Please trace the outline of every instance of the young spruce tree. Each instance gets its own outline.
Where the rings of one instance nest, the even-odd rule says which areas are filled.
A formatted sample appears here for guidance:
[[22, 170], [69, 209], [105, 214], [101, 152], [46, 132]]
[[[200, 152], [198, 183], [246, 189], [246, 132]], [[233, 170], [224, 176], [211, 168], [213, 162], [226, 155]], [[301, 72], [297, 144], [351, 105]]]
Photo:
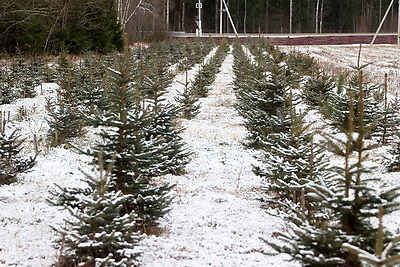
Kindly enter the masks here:
[[[304, 125], [304, 114], [301, 112], [297, 113], [292, 101], [290, 101], [290, 128], [288, 132], [272, 133], [267, 136], [262, 147], [264, 153], [263, 160], [263, 164], [254, 168], [254, 172], [258, 175], [262, 177], [262, 188], [264, 192], [261, 199], [273, 205], [288, 210], [293, 205], [299, 205], [302, 211], [311, 216], [312, 211], [312, 206], [309, 202], [306, 195], [308, 190], [307, 185], [324, 172], [327, 165], [326, 159], [321, 150], [314, 144], [312, 135], [309, 130], [310, 125]], [[285, 208], [285, 203], [289, 205]]]
[[[286, 119], [287, 117], [288, 97], [285, 96], [287, 88], [286, 71], [286, 67], [283, 63], [284, 59], [284, 54], [277, 49], [272, 49], [267, 56], [262, 56], [258, 57], [259, 63], [255, 66], [258, 72], [256, 76], [239, 75], [240, 79], [236, 83], [236, 94], [238, 102], [236, 107], [239, 113], [245, 120], [245, 124], [250, 134], [249, 139], [251, 145], [259, 146], [262, 141], [271, 133], [287, 132], [289, 123]], [[253, 67], [244, 69], [243, 71], [250, 70], [254, 75]], [[234, 68], [240, 68], [239, 65]]]
[[[364, 163], [367, 158], [367, 151], [373, 149], [376, 145], [366, 145], [365, 139], [373, 126], [366, 124], [364, 117], [364, 94], [362, 78], [362, 68], [358, 68], [358, 87], [357, 105], [354, 105], [353, 91], [349, 91], [349, 107], [347, 125], [344, 138], [338, 138], [327, 134], [325, 146], [335, 155], [343, 159], [343, 165], [332, 169], [337, 175], [321, 176], [312, 183], [308, 184], [309, 191], [308, 197], [313, 204], [317, 212], [322, 214], [319, 220], [311, 220], [301, 213], [290, 217], [291, 231], [278, 233], [279, 238], [285, 241], [283, 245], [272, 244], [278, 251], [289, 253], [294, 259], [299, 260], [305, 265], [320, 266], [361, 266], [358, 257], [341, 248], [343, 243], [347, 243], [373, 253], [376, 236], [370, 233], [376, 233], [375, 227], [370, 220], [375, 217], [380, 206], [384, 207], [386, 214], [400, 209], [396, 200], [399, 195], [399, 188], [393, 188], [382, 186], [377, 178], [366, 178], [365, 174], [369, 172]], [[353, 119], [357, 117], [357, 121]]]
[[190, 153], [184, 148], [184, 144], [180, 135], [183, 131], [183, 129], [178, 127], [177, 122], [181, 108], [175, 106], [168, 102], [165, 97], [167, 90], [173, 79], [172, 73], [168, 72], [168, 65], [166, 61], [160, 58], [155, 58], [150, 64], [146, 63], [147, 71], [143, 77], [140, 85], [141, 91], [143, 91], [148, 102], [149, 109], [153, 115], [153, 118], [147, 130], [146, 139], [147, 140], [163, 139], [163, 143], [165, 147], [163, 153], [165, 157], [160, 157], [160, 170], [164, 173], [179, 174], [183, 172], [185, 166], [189, 161], [189, 157]]
[[150, 106], [146, 104], [139, 86], [130, 75], [130, 61], [127, 47], [124, 54], [115, 57], [115, 67], [107, 69], [109, 76], [106, 91], [107, 104], [101, 109], [95, 111], [93, 115], [88, 118], [94, 126], [101, 126], [100, 139], [89, 154], [95, 156], [99, 152], [104, 153], [104, 162], [106, 167], [110, 162], [113, 154], [117, 153], [114, 167], [111, 174], [111, 178], [114, 183], [114, 190], [120, 190], [125, 194], [131, 195], [126, 206], [127, 212], [135, 211], [140, 219], [137, 227], [145, 231], [149, 227], [156, 225], [158, 219], [168, 212], [171, 198], [168, 194], [172, 186], [168, 184], [156, 184], [152, 178], [165, 173], [165, 152], [168, 146], [162, 136], [149, 136], [149, 131], [154, 119], [154, 114]]
[[36, 154], [33, 158], [25, 159], [21, 158], [19, 155], [23, 141], [18, 140], [20, 136], [17, 135], [16, 130], [9, 135], [0, 132], [0, 185], [9, 184], [15, 182], [18, 174], [26, 172], [33, 167], [36, 163]]
[[82, 171], [85, 176], [83, 180], [87, 185], [85, 189], [79, 188], [59, 188], [66, 199], [73, 200], [73, 203], [65, 201], [62, 206], [69, 211], [71, 217], [67, 218], [63, 227], [53, 227], [61, 236], [57, 241], [60, 247], [60, 254], [57, 266], [133, 266], [137, 263], [136, 259], [140, 254], [138, 247], [138, 243], [141, 238], [140, 234], [135, 231], [138, 217], [135, 211], [126, 211], [126, 206], [129, 200], [132, 196], [119, 190], [115, 192], [114, 183], [111, 177], [115, 156], [104, 172], [102, 165], [101, 153], [99, 153], [99, 160], [100, 164], [99, 177], [95, 177]]
[[76, 75], [75, 71], [76, 71], [75, 67], [72, 62], [70, 62], [64, 54], [59, 57], [58, 72], [58, 82], [60, 86], [58, 90], [57, 99], [52, 99], [48, 98], [46, 108], [48, 113], [48, 117], [47, 121], [49, 125], [49, 131], [48, 133], [50, 145], [55, 147], [65, 143], [68, 138], [80, 136], [83, 132], [84, 120], [83, 121], [82, 110], [77, 95], [77, 87], [78, 85], [75, 79]]

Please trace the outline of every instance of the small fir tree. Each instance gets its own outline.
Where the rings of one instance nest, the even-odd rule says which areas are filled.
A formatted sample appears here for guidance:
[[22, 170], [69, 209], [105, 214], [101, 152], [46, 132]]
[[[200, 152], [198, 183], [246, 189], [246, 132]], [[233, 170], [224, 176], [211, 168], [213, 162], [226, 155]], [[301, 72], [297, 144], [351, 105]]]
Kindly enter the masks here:
[[100, 138], [89, 154], [94, 155], [101, 150], [104, 154], [105, 165], [109, 164], [112, 154], [117, 153], [115, 165], [112, 171], [112, 177], [116, 190], [120, 190], [125, 194], [133, 195], [126, 206], [127, 212], [134, 211], [138, 214], [141, 223], [137, 227], [144, 230], [157, 224], [157, 220], [169, 211], [169, 205], [172, 199], [168, 194], [172, 186], [168, 184], [156, 184], [152, 178], [165, 173], [165, 153], [168, 146], [162, 136], [149, 136], [148, 130], [152, 123], [154, 117], [150, 106], [146, 105], [139, 87], [130, 76], [130, 65], [129, 54], [126, 48], [125, 53], [116, 58], [116, 69], [109, 69], [108, 88], [106, 96], [107, 102], [103, 109], [97, 111], [88, 118], [94, 126], [102, 126]]
[[82, 112], [90, 112], [90, 110], [100, 108], [104, 103], [104, 97], [105, 72], [105, 68], [102, 62], [102, 58], [93, 54], [88, 53], [90, 54], [86, 54], [80, 67], [78, 73], [74, 77], [76, 90], [76, 100], [81, 106], [84, 111]]
[[209, 85], [210, 85], [214, 82], [215, 78], [214, 71], [214, 67], [209, 61], [209, 64], [204, 65], [199, 71], [195, 77], [192, 83], [192, 89], [195, 93], [196, 97], [201, 98], [207, 97], [209, 90]]
[[263, 193], [261, 199], [271, 205], [285, 209], [290, 210], [293, 203], [298, 204], [303, 212], [312, 216], [312, 212], [313, 208], [306, 196], [308, 191], [307, 185], [312, 182], [320, 175], [325, 174], [327, 165], [326, 158], [321, 150], [314, 144], [312, 135], [309, 131], [310, 124], [304, 126], [304, 114], [301, 112], [297, 113], [290, 96], [290, 123], [289, 131], [284, 133], [269, 134], [263, 143], [262, 149], [264, 153], [262, 166], [258, 166], [254, 168], [254, 172], [258, 175], [262, 177], [262, 185]]
[[225, 42], [221, 42], [214, 56], [209, 60], [207, 64], [203, 65], [203, 66], [196, 76], [192, 83], [192, 87], [195, 93], [199, 98], [203, 97], [207, 97], [209, 91], [209, 87], [215, 80], [215, 76], [218, 72], [226, 56], [229, 51], [229, 45]]
[[184, 85], [183, 91], [179, 92], [178, 97], [177, 95], [174, 99], [178, 104], [180, 111], [181, 109], [181, 114], [182, 118], [187, 119], [191, 119], [193, 118], [200, 113], [200, 109], [201, 107], [199, 103], [198, 105], [198, 100], [199, 100], [196, 93], [193, 89], [189, 84], [188, 78], [188, 74], [186, 71], [186, 78], [185, 83], [182, 83], [183, 87]]
[[233, 50], [234, 60], [233, 69], [235, 76], [235, 78], [233, 82], [234, 86], [234, 90], [237, 91], [242, 90], [240, 89], [246, 90], [249, 81], [254, 77], [259, 77], [259, 70], [256, 65], [252, 64], [250, 59], [245, 53], [240, 43], [235, 43], [233, 46]]
[[311, 106], [315, 107], [319, 106], [320, 107], [324, 107], [327, 103], [328, 96], [332, 93], [335, 85], [333, 78], [326, 74], [322, 72], [318, 72], [315, 76], [311, 76], [305, 83], [302, 91], [304, 100]]
[[177, 120], [180, 109], [170, 104], [167, 104], [161, 108], [158, 108], [158, 111], [154, 113], [155, 116], [151, 124], [148, 129], [147, 140], [151, 140], [157, 138], [163, 138], [166, 147], [163, 153], [164, 157], [160, 163], [160, 168], [163, 173], [168, 173], [176, 175], [183, 174], [185, 167], [189, 162], [191, 153], [186, 148], [181, 135], [184, 129], [177, 126]]
[[296, 212], [293, 207], [293, 211], [286, 218], [289, 230], [276, 232], [274, 234], [280, 242], [274, 242], [267, 239], [263, 240], [278, 252], [281, 253], [285, 253], [291, 256], [291, 260], [300, 262], [304, 266], [331, 266], [329, 267], [345, 266], [345, 260], [339, 256], [341, 256], [341, 237], [345, 234], [332, 227], [334, 223], [329, 222], [326, 214], [317, 221], [313, 221], [303, 213], [298, 211]]
[[83, 124], [82, 117], [77, 110], [67, 103], [65, 103], [65, 100], [59, 99], [58, 102], [54, 102], [50, 97], [45, 100], [47, 101], [46, 108], [48, 115], [47, 123], [49, 124], [49, 128], [48, 135], [51, 146], [55, 147], [65, 143], [69, 138], [81, 136], [84, 132], [83, 128]]
[[[371, 234], [375, 229], [371, 222], [371, 218], [375, 217], [377, 209], [382, 204], [385, 208], [386, 213], [390, 213], [399, 208], [399, 205], [393, 205], [395, 200], [398, 196], [398, 188], [391, 188], [382, 190], [381, 186], [377, 186], [377, 178], [372, 178], [366, 179], [362, 175], [370, 171], [363, 164], [367, 157], [367, 152], [377, 146], [375, 145], [366, 145], [364, 140], [374, 126], [368, 125], [364, 115], [364, 97], [362, 67], [358, 69], [359, 85], [356, 109], [354, 106], [352, 93], [349, 93], [349, 125], [346, 134], [346, 140], [342, 141], [332, 136], [328, 136], [327, 141], [327, 145], [334, 154], [341, 155], [344, 159], [344, 167], [336, 167], [336, 172], [340, 175], [340, 179], [335, 178], [325, 181], [325, 186], [317, 186], [313, 192], [316, 197], [330, 213], [333, 221], [337, 221], [337, 229], [346, 234], [341, 238], [342, 242], [348, 242], [368, 250], [372, 250], [375, 237]], [[346, 260], [346, 264], [359, 264], [358, 259], [346, 253], [342, 253], [342, 258]], [[350, 159], [352, 154], [356, 154], [356, 162]], [[357, 121], [352, 119], [357, 117]]]
[[45, 74], [46, 68], [45, 63], [41, 57], [35, 57], [30, 61], [30, 65], [29, 65], [31, 76], [33, 80], [33, 86], [35, 87], [40, 85], [45, 82], [46, 82], [46, 78]]
[[18, 142], [19, 136], [18, 137], [16, 130], [9, 135], [0, 132], [0, 185], [16, 182], [17, 175], [28, 171], [36, 165], [36, 159], [37, 155], [28, 159], [24, 159], [19, 156], [19, 154], [21, 151], [21, 145], [23, 144], [23, 140]]
[[70, 61], [66, 52], [62, 51], [59, 56], [57, 60], [56, 73], [56, 77], [55, 81], [60, 87], [64, 89], [68, 88], [70, 89], [74, 88], [73, 84], [73, 80], [72, 78], [74, 74], [78, 72], [73, 62]]
[[304, 212], [311, 215], [312, 206], [306, 197], [308, 189], [307, 187], [310, 182], [314, 182], [314, 179], [326, 171], [327, 164], [326, 159], [323, 153], [313, 142], [312, 134], [307, 131], [309, 126], [303, 126], [303, 114], [298, 115], [293, 113], [295, 120], [292, 121], [291, 130], [287, 133], [269, 134], [266, 140], [263, 144], [264, 157], [263, 155], [263, 165], [254, 168], [254, 172], [258, 175], [262, 177], [262, 185], [263, 193], [261, 200], [274, 206], [286, 209], [285, 204], [289, 201], [299, 205]]
[[167, 62], [157, 59], [153, 64], [147, 65], [149, 69], [148, 75], [144, 76], [141, 87], [141, 89], [144, 93], [153, 117], [153, 118], [147, 130], [146, 140], [154, 140], [158, 138], [163, 139], [163, 144], [165, 145], [164, 156], [161, 160], [160, 164], [160, 168], [163, 173], [167, 173], [178, 174], [183, 172], [185, 166], [189, 161], [189, 157], [190, 153], [184, 148], [184, 144], [180, 135], [183, 131], [183, 129], [177, 126], [177, 121], [180, 108], [168, 103], [164, 96], [167, 92], [167, 89], [172, 82], [172, 76], [168, 70]]
[[77, 75], [75, 72], [77, 70], [64, 54], [61, 54], [58, 60], [58, 82], [60, 87], [58, 89], [57, 100], [55, 100], [48, 98], [46, 108], [49, 115], [47, 121], [49, 125], [49, 130], [48, 134], [51, 146], [58, 146], [66, 142], [68, 138], [75, 137], [82, 135], [84, 131], [85, 122], [83, 116], [84, 111], [78, 97], [78, 91], [77, 87], [79, 84], [76, 79]]
[[359, 90], [363, 90], [363, 100], [364, 112], [363, 116], [365, 121], [364, 122], [367, 126], [371, 126], [371, 130], [368, 134], [373, 135], [377, 131], [376, 126], [378, 121], [382, 120], [383, 115], [380, 103], [380, 97], [376, 97], [377, 92], [379, 91], [379, 87], [375, 85], [363, 82], [361, 88], [359, 85], [359, 77], [354, 75], [347, 86], [343, 86], [342, 91], [333, 92], [328, 99], [328, 106], [330, 107], [330, 111], [324, 114], [333, 121], [332, 125], [341, 131], [346, 132], [349, 124], [348, 120], [349, 116], [349, 100], [348, 95], [350, 92], [354, 95], [353, 108], [355, 110], [354, 119], [355, 127], [358, 128], [358, 121], [361, 119], [357, 116], [360, 114], [357, 109], [360, 94]]
[[12, 86], [12, 79], [10, 75], [7, 70], [0, 69], [0, 105], [5, 104], [9, 104], [16, 100], [19, 97], [17, 93]]
[[28, 64], [24, 58], [18, 58], [10, 68], [10, 77], [14, 87], [19, 89], [19, 97], [26, 98], [32, 98], [36, 96], [36, 92], [34, 88], [34, 84], [35, 74]]
[[111, 174], [115, 158], [113, 158], [106, 171], [103, 170], [102, 163], [101, 154], [99, 154], [99, 160], [100, 164], [99, 177], [95, 177], [82, 171], [85, 176], [84, 182], [88, 185], [85, 189], [77, 188], [61, 188], [61, 193], [64, 198], [63, 203], [63, 207], [68, 210], [71, 215], [65, 222], [65, 226], [54, 228], [61, 236], [57, 241], [60, 247], [60, 258], [56, 266], [133, 266], [137, 263], [136, 258], [141, 254], [138, 245], [141, 238], [140, 234], [135, 231], [138, 217], [134, 211], [126, 212], [126, 205], [133, 196], [119, 191], [115, 191]]
[[379, 211], [378, 216], [379, 224], [377, 232], [377, 236], [375, 249], [375, 253], [373, 254], [363, 249], [348, 243], [343, 244], [342, 248], [357, 256], [360, 260], [363, 265], [378, 267], [385, 266], [396, 266], [400, 264], [400, 254], [397, 252], [400, 247], [400, 236], [393, 238], [385, 248], [384, 243], [383, 218], [383, 207], [379, 207]]
[[392, 157], [390, 160], [390, 161], [387, 166], [387, 170], [390, 172], [400, 172], [400, 131], [398, 134], [397, 141], [394, 145], [394, 146], [390, 151], [390, 155], [391, 153]]
[[400, 107], [399, 100], [397, 96], [393, 99], [389, 101], [388, 98], [388, 93], [387, 74], [385, 74], [385, 80], [383, 88], [383, 105], [382, 114], [377, 122], [376, 130], [373, 136], [379, 137], [382, 145], [388, 145], [389, 141], [393, 141], [394, 137], [395, 137], [397, 128], [400, 126]]
[[288, 67], [296, 77], [296, 80], [301, 80], [305, 76], [315, 76], [318, 71], [318, 66], [315, 59], [312, 57], [303, 53], [294, 51], [287, 54], [286, 65], [287, 63]]
[[245, 120], [246, 127], [250, 133], [249, 139], [251, 145], [257, 146], [271, 133], [288, 132], [288, 121], [285, 121], [289, 99], [286, 95], [287, 86], [286, 73], [286, 68], [283, 62], [285, 56], [276, 49], [271, 51], [268, 60], [260, 61], [257, 66], [259, 74], [255, 77], [247, 75], [248, 79], [242, 79], [247, 76], [242, 75], [240, 84], [237, 83], [240, 87], [236, 89], [236, 94], [238, 102], [236, 107], [239, 113]]

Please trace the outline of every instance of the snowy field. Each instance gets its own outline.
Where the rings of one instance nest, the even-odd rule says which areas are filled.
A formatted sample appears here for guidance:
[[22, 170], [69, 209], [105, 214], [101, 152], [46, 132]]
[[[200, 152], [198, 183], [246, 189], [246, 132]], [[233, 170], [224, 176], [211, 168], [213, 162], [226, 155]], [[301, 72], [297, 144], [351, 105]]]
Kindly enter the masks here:
[[[383, 84], [385, 75], [386, 73], [388, 76], [389, 93], [400, 93], [400, 46], [396, 45], [362, 45], [361, 48], [360, 61], [360, 65], [368, 64], [365, 70], [365, 73], [371, 82]], [[352, 66], [357, 66], [358, 62], [358, 57], [360, 49], [360, 45], [349, 45], [345, 46], [307, 46], [285, 47], [281, 47], [282, 50], [287, 51], [299, 51], [309, 55], [316, 59], [322, 67], [328, 73], [338, 73], [344, 70], [350, 71]]]
[[[193, 154], [191, 163], [187, 167], [187, 173], [181, 176], [170, 175], [160, 178], [177, 185], [174, 189], [175, 199], [170, 213], [161, 221], [162, 233], [158, 236], [149, 236], [141, 243], [145, 252], [140, 258], [141, 266], [300, 266], [293, 262], [286, 262], [291, 257], [283, 254], [272, 256], [272, 249], [260, 239], [273, 239], [273, 231], [285, 229], [285, 222], [277, 217], [269, 215], [261, 208], [257, 199], [260, 179], [252, 173], [252, 163], [257, 152], [242, 147], [241, 143], [246, 135], [242, 120], [234, 109], [235, 98], [232, 90], [233, 72], [232, 67], [233, 57], [230, 53], [226, 58], [207, 98], [201, 99], [201, 112], [195, 119], [181, 122], [186, 129], [182, 136]], [[67, 213], [47, 204], [49, 192], [55, 189], [54, 183], [64, 186], [78, 185], [82, 175], [78, 168], [85, 168], [87, 159], [67, 148], [47, 148], [43, 144], [42, 151], [32, 172], [22, 175], [17, 183], [0, 187], [0, 266], [51, 266], [57, 258], [57, 252], [52, 241], [57, 237], [49, 225], [61, 225]], [[48, 126], [45, 122], [45, 98], [54, 94], [57, 87], [55, 84], [44, 84], [42, 88], [37, 88], [38, 92], [43, 93], [34, 99], [24, 99], [13, 104], [0, 106], [0, 111], [10, 111], [12, 116], [16, 116], [19, 107], [25, 106], [29, 112], [28, 118], [8, 125], [11, 129], [20, 129], [23, 137], [27, 138], [28, 146], [24, 153], [33, 154], [33, 135], [44, 143]], [[382, 82], [384, 74], [388, 73], [390, 81], [390, 92], [394, 93], [400, 91], [400, 46], [381, 45], [372, 47], [363, 46], [361, 59], [362, 64], [371, 63], [367, 70], [369, 79], [378, 82]], [[281, 47], [285, 51], [297, 50], [307, 53], [316, 58], [327, 71], [337, 72], [339, 68], [348, 69], [348, 65], [356, 65], [359, 46], [328, 46], [310, 47]], [[374, 150], [368, 164], [380, 166], [387, 151], [388, 146]], [[385, 217], [385, 226], [394, 231], [398, 231], [400, 212]], [[181, 83], [186, 79], [185, 74], [178, 74], [170, 88], [170, 99], [178, 91], [183, 89]], [[381, 178], [391, 184], [399, 184], [399, 173], [386, 174], [379, 168]], [[200, 68], [196, 65], [187, 75], [190, 81]], [[308, 120], [320, 120], [319, 116], [311, 112]], [[79, 141], [83, 146], [91, 141], [89, 136], [84, 140]], [[323, 121], [316, 124], [323, 128]]]

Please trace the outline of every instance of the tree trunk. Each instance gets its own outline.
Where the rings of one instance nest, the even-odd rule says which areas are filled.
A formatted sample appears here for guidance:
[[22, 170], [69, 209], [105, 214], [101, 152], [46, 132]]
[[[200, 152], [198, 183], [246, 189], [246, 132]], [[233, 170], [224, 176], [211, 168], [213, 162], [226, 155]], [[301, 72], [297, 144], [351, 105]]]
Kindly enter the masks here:
[[289, 29], [289, 33], [292, 33], [293, 19], [293, 0], [290, 0], [290, 18]]
[[315, 17], [315, 33], [318, 33], [319, 19], [319, 8], [320, 0], [317, 0], [316, 6]]
[[244, 15], [243, 28], [243, 32], [246, 33], [247, 33], [246, 25], [247, 23], [247, 0], [244, 0], [244, 5], [245, 3], [244, 10]]
[[323, 17], [324, 4], [324, 0], [322, 0], [321, 5], [320, 12], [320, 16], [319, 29], [319, 33], [322, 33]]
[[269, 31], [269, 0], [267, 0], [266, 2], [266, 6], [265, 10], [266, 8], [265, 21], [265, 33], [268, 33]]
[[182, 2], [182, 13], [181, 17], [182, 21], [182, 31], [186, 32], [185, 25], [185, 2]]
[[[230, 17], [226, 16], [226, 31], [228, 34], [231, 30], [231, 28], [229, 18]], [[229, 0], [225, 0], [225, 2], [228, 8], [229, 8]], [[228, 12], [227, 10], [226, 12]]]
[[218, 24], [219, 20], [218, 18], [219, 14], [219, 7], [218, 9], [219, 4], [219, 0], [216, 0], [215, 3], [215, 33], [218, 33], [219, 29], [219, 22]]
[[170, 21], [169, 22], [170, 10], [170, 0], [166, 0], [166, 8], [165, 6], [166, 10], [165, 14], [166, 16], [165, 22], [166, 24], [166, 31], [168, 32], [170, 29], [170, 25], [169, 27]]
[[237, 0], [236, 5], [236, 29], [239, 30], [239, 26], [240, 10], [240, 0]]

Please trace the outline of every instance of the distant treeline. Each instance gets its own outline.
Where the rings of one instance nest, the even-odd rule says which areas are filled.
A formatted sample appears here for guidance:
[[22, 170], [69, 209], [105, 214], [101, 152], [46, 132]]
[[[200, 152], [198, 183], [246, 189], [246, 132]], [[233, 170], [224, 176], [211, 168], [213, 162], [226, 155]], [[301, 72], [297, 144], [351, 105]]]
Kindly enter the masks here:
[[[196, 5], [200, 0], [28, 0], [1, 0], [0, 13], [0, 52], [16, 53], [21, 52], [40, 53], [64, 50], [70, 53], [79, 53], [89, 50], [93, 50], [104, 53], [122, 48], [122, 31], [127, 32], [130, 42], [162, 40], [166, 38], [168, 31], [176, 31], [195, 32], [198, 15]], [[319, 32], [317, 33], [337, 32], [348, 33], [375, 32], [387, 9], [392, 0], [225, 0], [228, 6], [238, 33], [308, 33]], [[220, 0], [201, 0], [202, 6], [202, 12], [203, 32], [220, 32]], [[381, 32], [397, 32], [398, 1], [394, 1]], [[223, 16], [223, 32], [232, 32], [232, 28], [224, 11]], [[126, 14], [129, 20], [123, 19]]]
[[[286, 33], [290, 31], [290, 15], [292, 12], [292, 32], [296, 33], [319, 32], [375, 32], [389, 5], [392, 0], [224, 0], [228, 5], [236, 27], [239, 32], [256, 33]], [[172, 8], [170, 21], [171, 25], [170, 29], [192, 32], [196, 29], [195, 21], [197, 16], [196, 3], [200, 0], [170, 0]], [[203, 8], [203, 28], [205, 32], [219, 32], [219, 20], [220, 0], [201, 0]], [[394, 1], [394, 4], [381, 31], [397, 32], [397, 23], [398, 1]], [[227, 30], [232, 31], [226, 15], [224, 13], [224, 32]]]
[[117, 13], [114, 0], [33, 0], [29, 1], [23, 0], [2, 0], [2, 4], [0, 12], [0, 52], [14, 53], [31, 53], [56, 52], [63, 50], [69, 53], [81, 53], [88, 50], [94, 50], [103, 53], [121, 49], [123, 45], [122, 36], [122, 31], [117, 19]]

